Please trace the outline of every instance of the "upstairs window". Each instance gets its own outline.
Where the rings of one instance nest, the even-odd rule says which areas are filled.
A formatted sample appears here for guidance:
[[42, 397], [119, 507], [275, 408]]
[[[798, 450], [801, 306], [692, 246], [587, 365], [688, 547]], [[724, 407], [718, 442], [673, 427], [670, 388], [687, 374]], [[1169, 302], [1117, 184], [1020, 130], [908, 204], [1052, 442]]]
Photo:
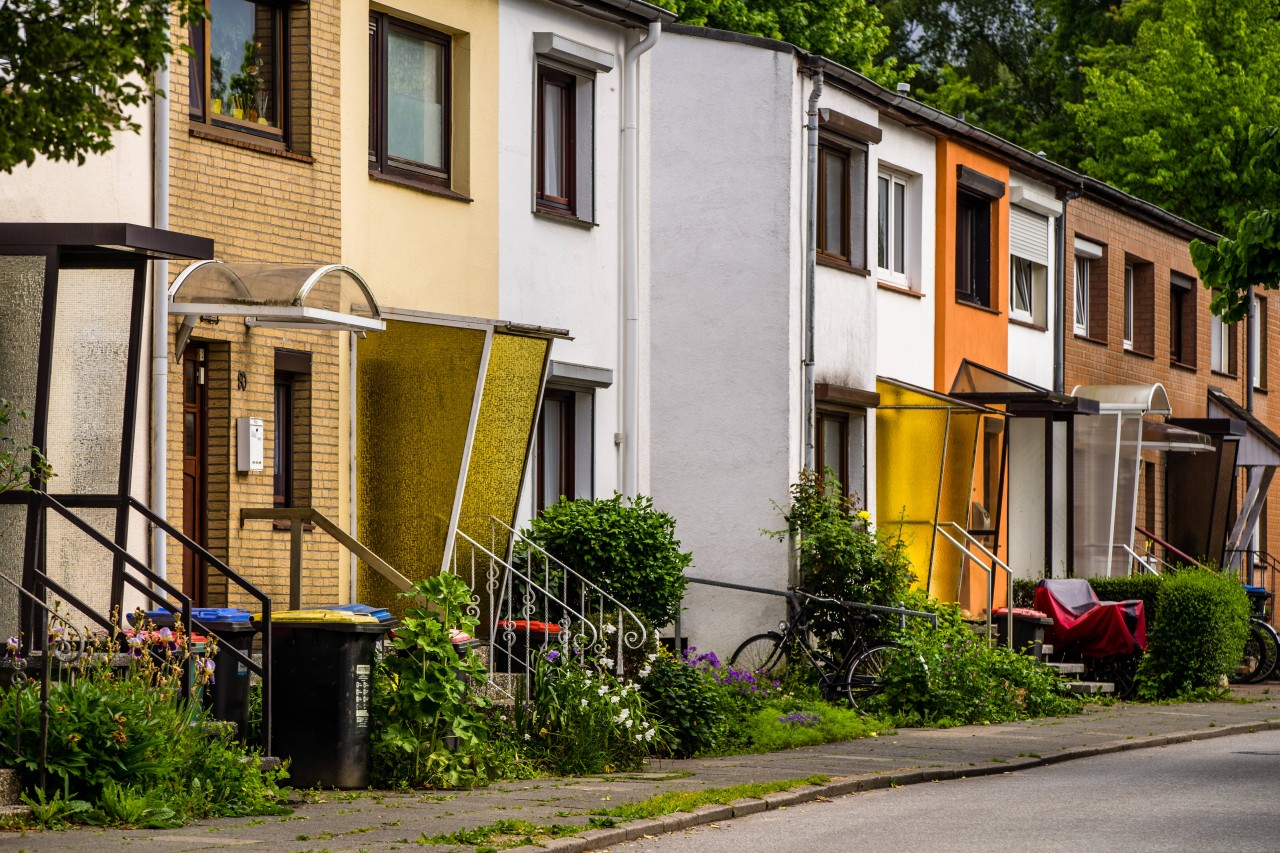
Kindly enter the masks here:
[[1043, 327], [1047, 326], [1048, 278], [1048, 267], [1050, 259], [1050, 221], [1048, 217], [1019, 206], [1010, 206], [1010, 293], [1009, 312], [1011, 318]]
[[1108, 305], [1108, 294], [1106, 246], [1076, 237], [1074, 244], [1074, 329], [1076, 334], [1097, 341], [1107, 341]]
[[1133, 350], [1134, 332], [1134, 267], [1130, 264], [1126, 264], [1124, 271], [1123, 300], [1123, 348], [1129, 350]]
[[866, 241], [864, 212], [866, 208], [866, 149], [860, 146], [825, 139], [820, 143], [818, 161], [818, 217], [817, 252], [819, 259], [831, 265], [860, 270], [866, 268]]
[[1252, 341], [1254, 371], [1253, 376], [1253, 384], [1256, 389], [1265, 389], [1267, 382], [1268, 325], [1267, 300], [1261, 296], [1255, 296], [1251, 318], [1253, 330]]
[[283, 145], [290, 94], [288, 84], [289, 51], [289, 18], [286, 4], [237, 0], [208, 0], [209, 18], [192, 27], [190, 34], [192, 52], [189, 71], [189, 113], [192, 121]]
[[907, 286], [908, 216], [908, 185], [905, 178], [889, 172], [881, 172], [878, 179], [877, 267], [880, 278], [903, 286]]
[[1234, 376], [1237, 369], [1237, 347], [1235, 329], [1234, 325], [1225, 323], [1214, 314], [1210, 319], [1211, 333], [1211, 370], [1217, 373]]
[[538, 92], [537, 117], [537, 204], [570, 214], [574, 213], [576, 144], [575, 123], [575, 97], [576, 81], [573, 75], [539, 65], [537, 82]]
[[956, 296], [958, 300], [968, 302], [985, 307], [992, 307], [991, 296], [991, 203], [988, 199], [961, 191], [957, 196], [956, 279]]
[[1074, 316], [1074, 329], [1076, 334], [1088, 336], [1089, 332], [1089, 283], [1091, 271], [1091, 258], [1077, 254], [1075, 261]]
[[1173, 272], [1171, 276], [1170, 287], [1170, 356], [1173, 363], [1193, 368], [1197, 365], [1196, 295], [1194, 279]]
[[379, 13], [370, 14], [370, 120], [369, 165], [371, 172], [420, 184], [450, 188], [450, 134], [451, 40], [447, 35]]

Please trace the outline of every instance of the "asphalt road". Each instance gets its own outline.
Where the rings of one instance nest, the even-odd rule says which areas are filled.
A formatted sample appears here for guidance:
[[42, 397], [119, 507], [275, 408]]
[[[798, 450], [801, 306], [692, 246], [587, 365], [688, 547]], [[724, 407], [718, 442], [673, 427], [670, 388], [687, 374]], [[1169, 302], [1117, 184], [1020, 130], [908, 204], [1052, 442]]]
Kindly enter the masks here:
[[755, 815], [659, 838], [612, 847], [614, 853], [739, 853], [746, 851], [865, 852], [881, 851], [1091, 851], [1280, 851], [1280, 732], [1272, 731], [1120, 753], [1001, 775], [887, 789]]

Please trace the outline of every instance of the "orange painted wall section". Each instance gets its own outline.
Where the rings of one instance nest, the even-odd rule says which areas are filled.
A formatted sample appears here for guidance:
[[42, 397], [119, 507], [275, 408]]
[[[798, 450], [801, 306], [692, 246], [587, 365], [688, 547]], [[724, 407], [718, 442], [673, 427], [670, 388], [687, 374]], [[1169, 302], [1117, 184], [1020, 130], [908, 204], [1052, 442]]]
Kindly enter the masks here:
[[935, 389], [944, 392], [948, 391], [962, 359], [966, 358], [1003, 372], [1008, 368], [1008, 316], [1009, 279], [1008, 226], [1009, 212], [1008, 193], [992, 204], [991, 293], [992, 311], [956, 300], [956, 236], [957, 166], [965, 165], [1008, 186], [1009, 172], [1007, 167], [951, 141], [939, 139], [936, 149], [938, 171], [936, 255]]

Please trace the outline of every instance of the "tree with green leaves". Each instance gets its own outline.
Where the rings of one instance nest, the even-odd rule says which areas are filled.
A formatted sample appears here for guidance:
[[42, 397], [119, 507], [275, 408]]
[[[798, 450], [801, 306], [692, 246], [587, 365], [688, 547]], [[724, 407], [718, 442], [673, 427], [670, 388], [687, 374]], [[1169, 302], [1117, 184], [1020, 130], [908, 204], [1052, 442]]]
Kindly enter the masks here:
[[679, 23], [721, 29], [787, 41], [804, 50], [821, 55], [861, 73], [887, 87], [910, 77], [912, 69], [900, 67], [895, 60], [881, 58], [888, 43], [889, 32], [878, 9], [866, 0], [654, 0], [656, 4], [677, 13]]
[[[1215, 246], [1196, 240], [1190, 246], [1191, 256], [1204, 284], [1212, 290], [1211, 311], [1227, 322], [1242, 320], [1248, 313], [1248, 287], [1253, 286], [1275, 290], [1280, 284], [1280, 209], [1258, 209], [1243, 215], [1233, 237], [1223, 236]], [[1244, 171], [1245, 179], [1255, 184], [1266, 183], [1274, 184], [1278, 179], [1274, 166], [1280, 153], [1280, 130], [1273, 127], [1250, 128], [1249, 137], [1252, 155]]]
[[112, 149], [112, 132], [125, 129], [137, 132], [141, 126], [130, 118], [131, 110], [147, 102], [152, 94], [150, 76], [174, 52], [169, 33], [171, 7], [183, 27], [196, 22], [207, 14], [202, 0], [134, 0], [12, 0], [0, 3], [0, 145], [0, 169], [8, 173], [21, 163], [31, 164], [37, 156], [83, 163], [87, 153], [101, 153]]
[[1085, 172], [1214, 230], [1230, 229], [1256, 208], [1280, 208], [1275, 168], [1251, 169], [1250, 127], [1280, 124], [1280, 87], [1276, 86], [1276, 69], [1280, 67], [1280, 0], [1165, 0], [1157, 16], [1141, 21], [1131, 44], [1112, 44], [1085, 50], [1083, 99], [1068, 107], [1089, 150], [1080, 165]]

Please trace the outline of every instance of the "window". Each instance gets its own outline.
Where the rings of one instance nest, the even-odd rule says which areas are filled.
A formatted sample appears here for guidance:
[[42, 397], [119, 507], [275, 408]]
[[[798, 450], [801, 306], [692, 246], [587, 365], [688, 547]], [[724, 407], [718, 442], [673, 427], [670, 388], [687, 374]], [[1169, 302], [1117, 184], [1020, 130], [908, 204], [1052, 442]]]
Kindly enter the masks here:
[[1013, 204], [1010, 208], [1010, 317], [1044, 327], [1048, 324], [1047, 308], [1048, 296], [1048, 267], [1050, 259], [1050, 222], [1049, 217]]
[[1197, 365], [1196, 301], [1194, 280], [1175, 272], [1171, 274], [1170, 297], [1170, 356], [1174, 363], [1193, 368]]
[[1091, 259], [1081, 255], [1077, 255], [1075, 263], [1074, 316], [1075, 333], [1086, 336], [1089, 334], [1089, 285], [1091, 270]]
[[1253, 386], [1258, 389], [1265, 389], [1267, 380], [1267, 359], [1268, 347], [1267, 332], [1268, 328], [1267, 301], [1264, 297], [1254, 296], [1251, 320], [1253, 330], [1252, 343], [1254, 372], [1253, 377]]
[[1108, 312], [1106, 247], [1078, 237], [1074, 241], [1075, 262], [1074, 267], [1074, 328], [1076, 334], [1098, 341], [1106, 341]]
[[906, 261], [907, 257], [908, 187], [907, 180], [895, 174], [882, 172], [878, 178], [878, 224], [877, 263], [880, 277], [905, 286], [907, 282]]
[[574, 213], [576, 136], [574, 130], [576, 81], [573, 75], [539, 65], [537, 79], [538, 94], [537, 113], [537, 166], [536, 173], [538, 205], [569, 213]]
[[862, 409], [848, 409], [839, 411], [827, 411], [819, 410], [817, 414], [815, 460], [817, 471], [822, 473], [829, 467], [840, 482], [845, 494], [857, 496], [861, 500], [865, 498], [866, 490], [866, 411]]
[[991, 214], [991, 203], [989, 199], [961, 191], [957, 197], [957, 220], [956, 293], [957, 299], [986, 307], [992, 307], [990, 282]]
[[1237, 344], [1233, 325], [1225, 323], [1214, 314], [1210, 319], [1211, 331], [1211, 369], [1215, 372], [1234, 376], [1236, 372], [1237, 356]]
[[563, 496], [572, 499], [577, 497], [575, 486], [575, 395], [572, 391], [547, 389], [544, 394], [543, 406], [538, 428], [535, 479], [537, 484], [536, 509], [539, 513]]
[[290, 94], [288, 84], [289, 50], [289, 19], [286, 4], [240, 0], [208, 0], [209, 18], [192, 27], [190, 34], [192, 51], [189, 74], [190, 95], [189, 112], [193, 121], [279, 143], [283, 147]]
[[819, 259], [839, 266], [863, 269], [866, 263], [865, 234], [863, 214], [866, 206], [865, 193], [866, 151], [861, 146], [844, 145], [828, 140], [820, 142], [818, 162], [818, 218], [817, 251]]
[[370, 120], [369, 163], [371, 172], [424, 184], [450, 188], [450, 102], [451, 42], [447, 35], [392, 18], [383, 13], [370, 14]]
[[1134, 330], [1134, 267], [1130, 264], [1126, 264], [1124, 271], [1123, 313], [1123, 348], [1133, 350]]
[[273, 502], [276, 507], [288, 507], [304, 505], [308, 502], [309, 396], [310, 390], [311, 353], [277, 349], [275, 353], [273, 440]]

